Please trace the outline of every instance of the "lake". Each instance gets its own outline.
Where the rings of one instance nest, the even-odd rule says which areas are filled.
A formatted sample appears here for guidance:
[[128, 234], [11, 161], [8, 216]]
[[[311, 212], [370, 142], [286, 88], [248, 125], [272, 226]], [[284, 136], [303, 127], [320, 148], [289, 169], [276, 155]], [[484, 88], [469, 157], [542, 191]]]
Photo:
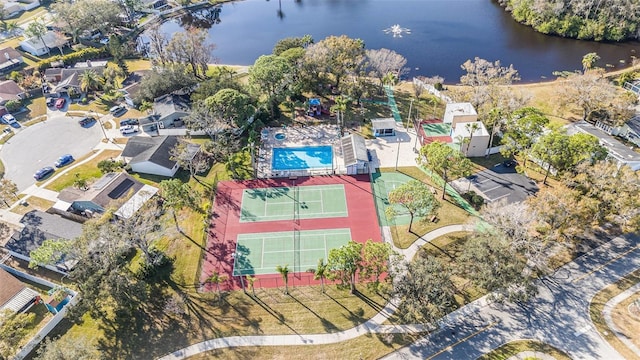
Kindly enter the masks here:
[[[271, 53], [274, 44], [281, 38], [311, 34], [316, 42], [330, 35], [346, 35], [364, 40], [367, 49], [386, 48], [394, 50], [407, 58], [411, 76], [420, 75], [429, 76], [438, 75], [444, 77], [446, 83], [457, 83], [463, 72], [460, 67], [462, 63], [477, 56], [491, 61], [500, 60], [503, 65], [513, 64], [520, 74], [523, 82], [531, 82], [554, 78], [552, 71], [582, 69], [581, 60], [585, 53], [597, 52], [602, 58], [597, 65], [612, 70], [628, 66], [635, 55], [640, 52], [640, 43], [634, 42], [619, 44], [587, 42], [543, 35], [515, 22], [503, 9], [489, 0], [271, 0], [249, 0], [223, 4], [214, 25], [200, 17], [199, 26], [209, 27], [210, 41], [217, 45], [213, 54], [222, 64], [251, 65], [259, 56]], [[179, 31], [194, 18], [171, 19], [162, 25], [161, 30], [167, 34]], [[383, 31], [397, 24], [411, 32], [396, 37]]]

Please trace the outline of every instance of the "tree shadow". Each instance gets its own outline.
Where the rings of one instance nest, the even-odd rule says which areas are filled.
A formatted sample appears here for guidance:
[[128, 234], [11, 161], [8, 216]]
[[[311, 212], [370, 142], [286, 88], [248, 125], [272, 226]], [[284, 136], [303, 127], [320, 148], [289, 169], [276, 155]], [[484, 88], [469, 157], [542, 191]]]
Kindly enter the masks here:
[[333, 332], [338, 331], [338, 329], [334, 324], [318, 314], [306, 305], [300, 301], [292, 294], [288, 295], [301, 306], [305, 308], [306, 309], [320, 320], [326, 332]]

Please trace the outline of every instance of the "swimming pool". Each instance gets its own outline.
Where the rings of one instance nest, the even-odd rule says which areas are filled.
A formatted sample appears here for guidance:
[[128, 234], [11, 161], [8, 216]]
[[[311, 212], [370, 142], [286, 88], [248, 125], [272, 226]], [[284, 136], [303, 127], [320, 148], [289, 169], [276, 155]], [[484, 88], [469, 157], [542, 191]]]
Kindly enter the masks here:
[[301, 170], [308, 169], [329, 168], [333, 168], [332, 153], [332, 146], [316, 146], [312, 147], [299, 147], [273, 148], [272, 163], [272, 169], [277, 170]]

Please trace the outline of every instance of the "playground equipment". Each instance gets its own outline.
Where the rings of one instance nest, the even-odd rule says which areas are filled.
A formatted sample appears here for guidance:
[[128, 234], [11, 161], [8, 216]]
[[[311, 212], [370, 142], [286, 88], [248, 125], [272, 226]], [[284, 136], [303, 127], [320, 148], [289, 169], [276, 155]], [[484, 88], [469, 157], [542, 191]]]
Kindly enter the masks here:
[[308, 105], [307, 115], [314, 117], [323, 115], [328, 115], [329, 113], [328, 109], [326, 109], [318, 98], [312, 98], [308, 101], [309, 107]]

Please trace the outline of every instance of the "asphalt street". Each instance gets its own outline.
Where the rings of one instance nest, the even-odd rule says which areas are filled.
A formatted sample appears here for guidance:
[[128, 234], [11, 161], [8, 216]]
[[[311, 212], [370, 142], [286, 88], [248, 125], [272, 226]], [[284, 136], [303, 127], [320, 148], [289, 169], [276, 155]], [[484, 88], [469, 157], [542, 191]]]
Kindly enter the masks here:
[[587, 254], [538, 282], [539, 293], [535, 298], [523, 305], [502, 304], [493, 303], [445, 325], [439, 330], [383, 358], [390, 359], [474, 359], [510, 341], [522, 339], [535, 339], [553, 346], [567, 353], [573, 359], [620, 359], [624, 358], [602, 338], [592, 324], [589, 314], [589, 302], [598, 291], [640, 267], [640, 235], [634, 235], [627, 238], [617, 238]]
[[39, 169], [46, 166], [54, 166], [55, 161], [63, 154], [71, 154], [77, 159], [89, 153], [100, 141], [103, 136], [100, 126], [97, 121], [86, 127], [82, 127], [77, 123], [78, 118], [66, 117], [64, 111], [54, 111], [48, 110], [49, 117], [47, 121], [24, 127], [0, 148], [0, 157], [6, 168], [5, 176], [16, 183], [20, 192], [36, 182], [32, 175]]

